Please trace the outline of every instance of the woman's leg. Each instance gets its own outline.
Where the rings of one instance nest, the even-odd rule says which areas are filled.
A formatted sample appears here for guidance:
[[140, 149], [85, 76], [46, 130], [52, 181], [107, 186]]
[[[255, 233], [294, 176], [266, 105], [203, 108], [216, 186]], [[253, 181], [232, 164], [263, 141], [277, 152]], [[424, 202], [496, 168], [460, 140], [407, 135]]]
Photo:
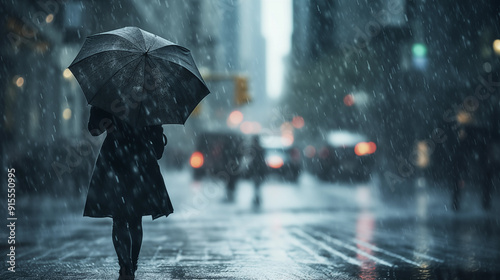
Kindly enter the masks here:
[[120, 267], [120, 273], [124, 273], [128, 275], [133, 275], [132, 259], [131, 252], [132, 244], [132, 240], [129, 228], [129, 224], [126, 218], [120, 217], [113, 217], [113, 224], [112, 235], [113, 243], [118, 259]]
[[130, 234], [132, 243], [132, 247], [131, 251], [133, 268], [134, 272], [137, 270], [137, 264], [140, 251], [142, 243], [143, 236], [142, 221], [142, 216], [130, 220], [129, 223]]

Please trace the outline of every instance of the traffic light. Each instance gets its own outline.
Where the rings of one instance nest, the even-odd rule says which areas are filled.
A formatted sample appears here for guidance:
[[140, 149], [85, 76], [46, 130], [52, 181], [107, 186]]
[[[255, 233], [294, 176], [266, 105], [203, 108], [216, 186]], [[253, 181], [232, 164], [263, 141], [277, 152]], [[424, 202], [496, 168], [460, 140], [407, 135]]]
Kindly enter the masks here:
[[427, 53], [427, 47], [423, 44], [419, 43], [415, 43], [412, 47], [412, 50], [413, 56], [418, 57], [425, 57]]
[[412, 45], [412, 58], [413, 64], [417, 69], [424, 70], [427, 66], [428, 62], [427, 55], [427, 48], [425, 44], [420, 43], [416, 43]]
[[244, 76], [236, 76], [234, 80], [235, 84], [235, 101], [236, 105], [240, 106], [248, 103], [251, 101], [251, 97], [248, 92], [248, 78]]

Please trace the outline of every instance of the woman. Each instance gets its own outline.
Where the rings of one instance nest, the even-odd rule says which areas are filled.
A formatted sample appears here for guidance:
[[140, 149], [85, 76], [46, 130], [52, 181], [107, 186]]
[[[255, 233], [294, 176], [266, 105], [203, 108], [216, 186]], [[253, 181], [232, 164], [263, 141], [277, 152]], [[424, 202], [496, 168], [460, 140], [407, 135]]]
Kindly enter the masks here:
[[133, 279], [142, 242], [142, 216], [151, 215], [153, 220], [173, 212], [173, 208], [163, 181], [157, 161], [162, 155], [165, 143], [163, 143], [163, 129], [160, 125], [134, 128], [111, 114], [96, 107], [92, 107], [88, 127], [90, 133], [95, 137], [107, 131], [106, 138], [102, 146], [93, 172], [83, 215], [91, 217], [111, 217], [113, 221], [112, 237], [120, 267], [120, 279]]

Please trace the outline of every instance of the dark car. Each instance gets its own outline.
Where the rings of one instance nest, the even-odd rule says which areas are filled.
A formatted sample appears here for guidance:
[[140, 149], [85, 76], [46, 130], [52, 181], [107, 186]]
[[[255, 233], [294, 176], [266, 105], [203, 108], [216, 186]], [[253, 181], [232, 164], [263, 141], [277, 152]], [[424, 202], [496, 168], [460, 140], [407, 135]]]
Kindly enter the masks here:
[[200, 179], [204, 177], [226, 177], [230, 175], [237, 175], [241, 173], [240, 168], [241, 159], [245, 150], [243, 138], [240, 134], [233, 132], [224, 132], [205, 132], [198, 135], [196, 142], [195, 150], [190, 157], [190, 165], [193, 169], [193, 177], [196, 179]]
[[301, 167], [300, 150], [288, 143], [284, 138], [277, 136], [261, 136], [260, 143], [264, 151], [264, 157], [267, 168], [267, 174], [271, 175], [275, 174], [289, 181], [296, 182], [298, 179], [301, 172]]
[[375, 163], [375, 159], [374, 154], [377, 148], [376, 144], [363, 135], [359, 133], [338, 130], [328, 133], [324, 144], [319, 150], [317, 156], [316, 174], [321, 180], [336, 181], [365, 181], [370, 179]]

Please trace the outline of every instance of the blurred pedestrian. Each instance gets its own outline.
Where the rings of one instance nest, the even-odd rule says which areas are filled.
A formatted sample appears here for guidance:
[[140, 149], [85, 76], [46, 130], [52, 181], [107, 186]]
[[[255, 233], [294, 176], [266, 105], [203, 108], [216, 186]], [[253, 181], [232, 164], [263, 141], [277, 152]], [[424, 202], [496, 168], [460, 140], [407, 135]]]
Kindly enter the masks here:
[[260, 143], [259, 136], [257, 135], [253, 135], [250, 150], [250, 156], [251, 160], [249, 166], [249, 174], [254, 183], [254, 194], [253, 203], [255, 206], [259, 206], [261, 202], [261, 185], [265, 178], [267, 174], [267, 167], [265, 161], [265, 155], [264, 150]]
[[161, 157], [164, 149], [163, 128], [159, 125], [134, 128], [111, 114], [96, 107], [92, 106], [88, 126], [89, 131], [94, 137], [106, 132], [106, 137], [101, 149], [93, 171], [83, 215], [91, 217], [109, 217], [113, 218], [112, 237], [120, 268], [120, 279], [134, 279], [134, 274], [137, 269], [138, 258], [141, 247], [143, 234], [142, 225], [142, 216], [151, 215], [153, 220], [163, 216], [167, 216], [174, 211], [157, 162]]
[[[499, 112], [492, 106], [485, 106], [480, 110], [479, 108], [474, 112], [459, 111], [457, 115], [458, 123], [456, 137], [452, 138], [453, 146], [453, 172], [455, 180], [452, 193], [452, 207], [454, 211], [459, 211], [461, 204], [462, 191], [465, 187], [467, 178], [473, 184], [480, 189], [481, 205], [484, 210], [489, 210], [491, 207], [491, 202], [492, 192], [494, 188], [494, 177], [498, 171], [500, 165], [499, 128], [498, 122]], [[498, 103], [497, 98], [491, 97], [489, 101]]]

